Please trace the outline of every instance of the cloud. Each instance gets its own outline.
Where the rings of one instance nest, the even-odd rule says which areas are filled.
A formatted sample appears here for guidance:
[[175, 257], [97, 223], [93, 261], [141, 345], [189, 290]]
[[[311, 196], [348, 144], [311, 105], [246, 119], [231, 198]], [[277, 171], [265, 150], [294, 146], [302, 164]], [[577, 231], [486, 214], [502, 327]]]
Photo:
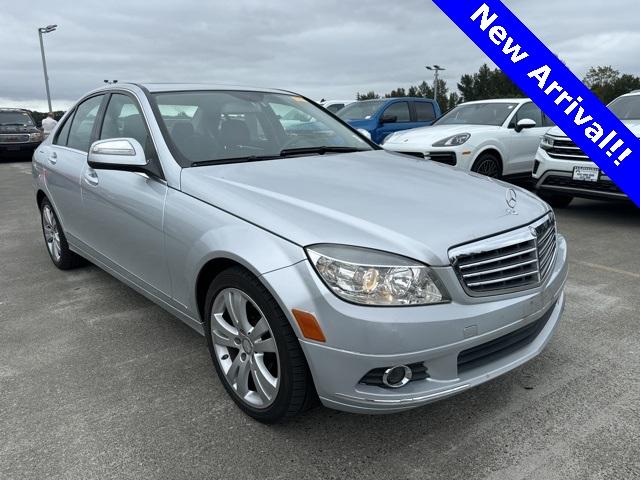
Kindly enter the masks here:
[[[370, 89], [382, 92], [432, 79], [423, 65], [437, 63], [447, 67], [444, 77], [452, 88], [463, 73], [474, 71], [488, 59], [428, 0], [350, 2], [335, 0], [316, 1], [256, 0], [215, 1], [203, 2], [193, 0], [144, 2], [117, 0], [106, 2], [93, 0], [44, 2], [39, 0], [30, 3], [30, 9], [15, 1], [4, 5], [0, 15], [0, 36], [2, 73], [0, 77], [0, 100], [4, 103], [46, 105], [37, 32], [37, 27], [57, 23], [60, 29], [44, 36], [54, 108], [64, 108], [85, 92], [100, 85], [104, 79], [139, 81], [176, 81], [258, 85], [292, 89], [314, 98], [348, 98]], [[602, 2], [579, 0], [523, 2], [512, 0], [507, 3], [533, 31], [580, 76], [594, 64], [611, 64], [624, 72], [638, 73], [640, 61], [634, 51], [638, 38], [635, 20], [638, 4], [632, 0], [613, 0]]]

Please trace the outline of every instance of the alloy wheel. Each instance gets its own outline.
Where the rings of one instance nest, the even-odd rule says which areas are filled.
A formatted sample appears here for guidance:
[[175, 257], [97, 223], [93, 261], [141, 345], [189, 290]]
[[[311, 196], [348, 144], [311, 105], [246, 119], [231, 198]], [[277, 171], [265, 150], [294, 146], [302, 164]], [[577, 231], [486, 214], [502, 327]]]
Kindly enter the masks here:
[[48, 250], [55, 263], [60, 261], [62, 252], [61, 247], [60, 233], [57, 220], [50, 206], [49, 205], [45, 205], [42, 211], [42, 220], [45, 238]]
[[499, 178], [499, 167], [496, 161], [492, 158], [488, 157], [480, 161], [480, 162], [476, 168], [476, 172], [483, 175], [494, 178]]
[[225, 288], [218, 293], [214, 300], [211, 313], [211, 334], [216, 358], [228, 383], [236, 394], [242, 401], [255, 408], [266, 408], [274, 402], [280, 385], [280, 365], [277, 347], [273, 333], [263, 313], [253, 300], [243, 291], [233, 288]]

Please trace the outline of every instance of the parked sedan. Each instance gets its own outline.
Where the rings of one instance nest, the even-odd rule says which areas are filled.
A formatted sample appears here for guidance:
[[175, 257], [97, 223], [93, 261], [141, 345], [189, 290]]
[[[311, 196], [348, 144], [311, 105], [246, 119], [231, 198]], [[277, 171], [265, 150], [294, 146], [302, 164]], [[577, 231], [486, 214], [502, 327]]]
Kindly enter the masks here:
[[385, 149], [408, 154], [480, 173], [487, 176], [499, 178], [505, 177], [510, 178], [522, 177], [530, 178], [536, 151], [544, 134], [554, 124], [530, 99], [498, 99], [465, 103], [456, 107], [437, 120], [432, 126], [394, 134], [388, 137], [383, 144]]
[[436, 101], [422, 98], [401, 97], [397, 98], [360, 101], [349, 105], [337, 112], [337, 116], [362, 132], [376, 143], [381, 144], [387, 136], [395, 132], [430, 125], [440, 114], [440, 107]]
[[[302, 96], [278, 90], [176, 85], [120, 83], [99, 88], [82, 98], [34, 154], [33, 177], [46, 247], [54, 265], [63, 270], [83, 265], [83, 257], [123, 281], [204, 335], [217, 373], [228, 394], [244, 412], [263, 422], [276, 422], [305, 410], [318, 396], [324, 405], [351, 412], [378, 413], [401, 411], [456, 394], [513, 369], [536, 356], [550, 340], [562, 313], [567, 269], [565, 240], [556, 232], [555, 219], [548, 205], [533, 195], [503, 183], [383, 150]], [[283, 126], [281, 112], [296, 109], [323, 127], [299, 134]]]

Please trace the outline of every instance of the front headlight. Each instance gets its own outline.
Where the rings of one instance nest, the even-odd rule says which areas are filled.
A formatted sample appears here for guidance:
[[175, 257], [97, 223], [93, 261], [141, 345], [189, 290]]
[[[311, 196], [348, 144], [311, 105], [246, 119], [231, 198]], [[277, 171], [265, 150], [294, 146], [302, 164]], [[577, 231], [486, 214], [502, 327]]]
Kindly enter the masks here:
[[541, 141], [540, 147], [545, 150], [549, 150], [553, 148], [554, 146], [554, 139], [548, 135], [544, 135]]
[[32, 142], [42, 141], [43, 139], [43, 134], [40, 132], [36, 132], [34, 133], [30, 133], [29, 136], [29, 140]]
[[443, 303], [449, 300], [444, 289], [430, 268], [407, 258], [379, 251], [358, 247], [324, 244], [307, 247], [306, 251], [313, 266], [324, 283], [339, 297], [350, 302], [365, 305], [387, 306], [420, 305]]
[[434, 147], [438, 147], [457, 146], [462, 145], [470, 139], [471, 135], [470, 133], [463, 133], [454, 135], [444, 139], [437, 142], [432, 145]]

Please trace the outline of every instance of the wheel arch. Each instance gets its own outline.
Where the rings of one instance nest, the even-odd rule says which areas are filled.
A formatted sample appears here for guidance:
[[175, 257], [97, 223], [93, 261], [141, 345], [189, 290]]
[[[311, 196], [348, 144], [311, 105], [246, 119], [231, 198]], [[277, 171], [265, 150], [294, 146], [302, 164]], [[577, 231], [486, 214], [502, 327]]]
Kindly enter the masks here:
[[504, 173], [504, 155], [499, 147], [495, 145], [486, 145], [480, 149], [471, 163], [471, 169], [473, 170], [474, 167], [479, 158], [486, 154], [491, 154], [495, 156], [500, 163], [501, 175], [505, 174]]

